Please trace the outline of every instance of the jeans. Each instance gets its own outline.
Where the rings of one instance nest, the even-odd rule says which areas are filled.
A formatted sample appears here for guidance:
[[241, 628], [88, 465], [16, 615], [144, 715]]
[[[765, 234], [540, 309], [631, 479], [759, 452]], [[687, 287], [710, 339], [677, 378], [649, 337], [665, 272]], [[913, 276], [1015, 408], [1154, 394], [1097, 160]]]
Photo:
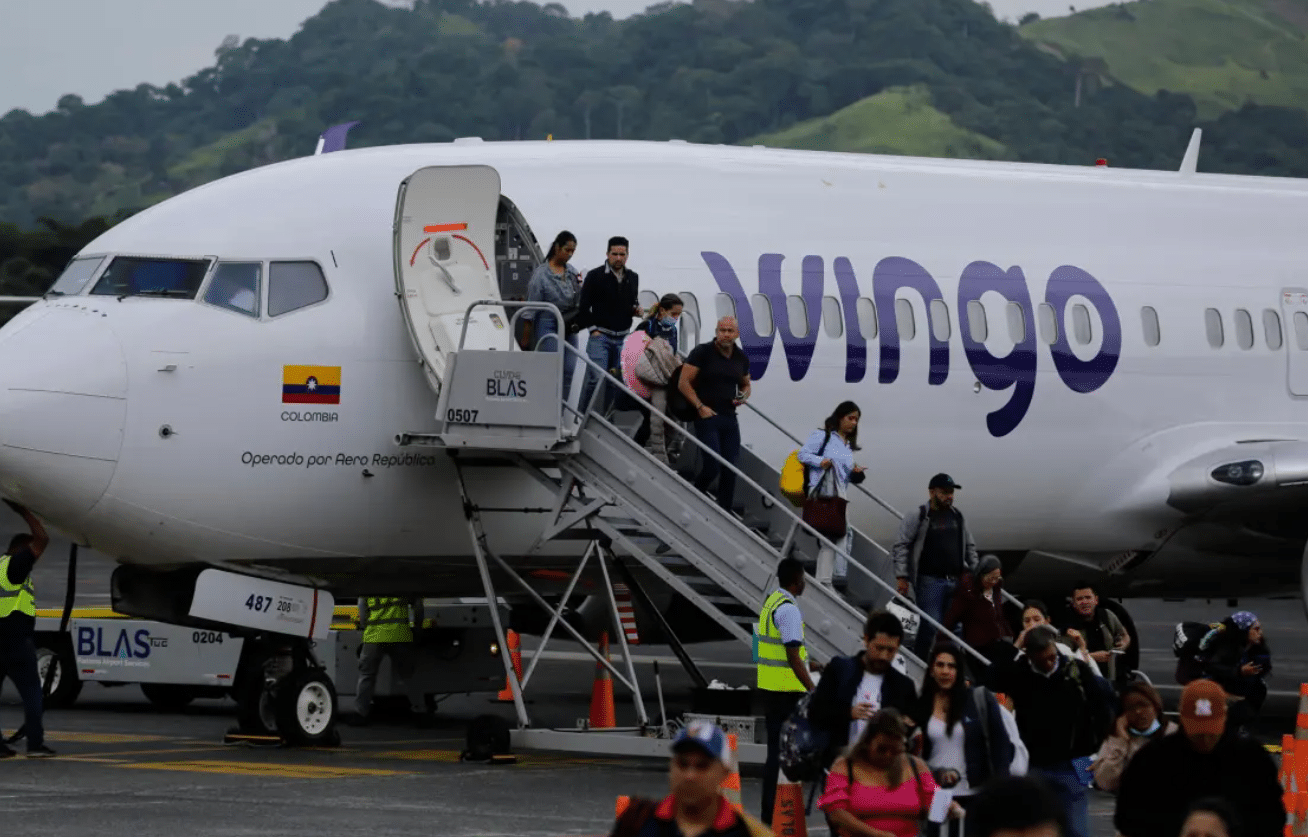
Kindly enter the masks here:
[[[0, 685], [6, 676], [13, 682], [22, 700], [25, 715], [24, 721], [28, 751], [44, 746], [44, 731], [42, 718], [43, 706], [43, 688], [38, 672], [35, 643], [33, 636], [22, 636], [0, 635]], [[62, 676], [74, 676], [71, 672], [64, 670]]]
[[[550, 330], [545, 330], [539, 336], [538, 351], [560, 351], [564, 353], [562, 365], [562, 401], [569, 402], [573, 372], [576, 361], [575, 355], [562, 349], [559, 343], [557, 332]], [[578, 347], [577, 335], [566, 335], [566, 342], [574, 348]]]
[[[588, 359], [605, 370], [620, 369], [620, 353], [625, 338], [591, 332], [586, 347], [586, 355]], [[599, 376], [593, 368], [588, 367], [578, 408], [584, 412], [589, 405], [592, 394], [599, 381]], [[608, 413], [614, 402], [617, 389], [608, 385], [595, 406], [602, 415]]]
[[1067, 837], [1089, 837], [1087, 789], [1078, 778], [1075, 770], [1070, 763], [1049, 767], [1032, 767], [1029, 772], [1047, 780], [1056, 792], [1067, 816], [1069, 832]]
[[[829, 546], [822, 545], [819, 549], [814, 576], [819, 583], [827, 584], [834, 581], [839, 582], [847, 581], [848, 559]], [[848, 555], [852, 552], [854, 529], [850, 527], [839, 545], [840, 549]]]
[[780, 739], [781, 727], [790, 716], [799, 700], [804, 696], [805, 692], [777, 692], [765, 690], [758, 690], [764, 701], [767, 741], [762, 793], [761, 821], [770, 826], [773, 818], [780, 765]]
[[[916, 605], [926, 614], [938, 622], [943, 622], [944, 615], [952, 600], [958, 580], [926, 575], [919, 575], [915, 588]], [[914, 646], [914, 653], [925, 662], [936, 639], [937, 630], [934, 626], [922, 619]]]
[[359, 675], [356, 698], [356, 713], [363, 717], [368, 717], [371, 711], [378, 672], [384, 656], [389, 656], [396, 675], [404, 682], [411, 709], [416, 714], [426, 714], [425, 696], [419, 688], [415, 678], [416, 668], [415, 649], [410, 643], [364, 643], [359, 658]]
[[[705, 419], [696, 419], [694, 426], [696, 436], [708, 449], [717, 453], [728, 463], [734, 466], [738, 460], [741, 442], [739, 425], [736, 415], [718, 415]], [[699, 473], [694, 482], [694, 487], [705, 493], [717, 479], [717, 502], [720, 507], [730, 512], [733, 506], [736, 473], [721, 466], [715, 458], [705, 455]]]

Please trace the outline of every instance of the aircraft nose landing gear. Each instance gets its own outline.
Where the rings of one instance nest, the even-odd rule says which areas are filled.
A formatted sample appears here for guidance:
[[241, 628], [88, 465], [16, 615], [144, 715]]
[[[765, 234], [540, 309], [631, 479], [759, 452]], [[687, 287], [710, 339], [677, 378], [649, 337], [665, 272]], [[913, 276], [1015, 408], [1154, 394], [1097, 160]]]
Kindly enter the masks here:
[[341, 739], [336, 725], [338, 702], [334, 687], [324, 668], [313, 652], [311, 643], [306, 639], [262, 636], [247, 642], [243, 650], [239, 682], [233, 691], [238, 701], [238, 727], [227, 734], [225, 741], [297, 746], [338, 746]]

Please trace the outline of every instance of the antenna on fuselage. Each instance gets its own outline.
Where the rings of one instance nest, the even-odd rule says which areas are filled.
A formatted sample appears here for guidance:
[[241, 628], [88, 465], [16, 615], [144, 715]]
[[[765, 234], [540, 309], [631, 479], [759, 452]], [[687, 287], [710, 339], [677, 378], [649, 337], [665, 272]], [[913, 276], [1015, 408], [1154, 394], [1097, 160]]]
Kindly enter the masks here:
[[314, 155], [329, 153], [345, 149], [347, 136], [350, 129], [361, 123], [357, 120], [330, 127], [320, 135]]
[[1197, 164], [1202, 134], [1202, 128], [1195, 128], [1193, 132], [1188, 146], [1183, 158], [1179, 171], [1183, 174], [1192, 174], [1197, 172]]

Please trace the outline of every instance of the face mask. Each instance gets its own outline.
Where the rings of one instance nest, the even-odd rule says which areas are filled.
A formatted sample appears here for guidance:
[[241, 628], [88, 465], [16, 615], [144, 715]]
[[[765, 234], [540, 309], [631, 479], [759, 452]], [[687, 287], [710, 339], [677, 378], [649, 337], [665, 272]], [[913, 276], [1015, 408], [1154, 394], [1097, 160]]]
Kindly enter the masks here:
[[1159, 730], [1161, 726], [1161, 722], [1156, 718], [1148, 729], [1143, 731], [1139, 731], [1128, 726], [1129, 731], [1133, 735], [1143, 737], [1151, 735]]
[[664, 317], [659, 321], [662, 326], [670, 328], [676, 325], [676, 319], [671, 317]]

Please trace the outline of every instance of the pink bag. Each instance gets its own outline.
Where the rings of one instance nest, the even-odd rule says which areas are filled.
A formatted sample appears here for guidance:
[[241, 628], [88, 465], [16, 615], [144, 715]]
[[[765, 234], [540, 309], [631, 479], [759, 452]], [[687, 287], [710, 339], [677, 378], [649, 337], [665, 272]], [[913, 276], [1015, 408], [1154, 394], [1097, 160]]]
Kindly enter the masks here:
[[641, 397], [647, 400], [651, 397], [651, 387], [636, 376], [635, 371], [636, 365], [650, 339], [648, 333], [637, 330], [628, 335], [624, 342], [620, 355], [623, 383], [634, 392]]

